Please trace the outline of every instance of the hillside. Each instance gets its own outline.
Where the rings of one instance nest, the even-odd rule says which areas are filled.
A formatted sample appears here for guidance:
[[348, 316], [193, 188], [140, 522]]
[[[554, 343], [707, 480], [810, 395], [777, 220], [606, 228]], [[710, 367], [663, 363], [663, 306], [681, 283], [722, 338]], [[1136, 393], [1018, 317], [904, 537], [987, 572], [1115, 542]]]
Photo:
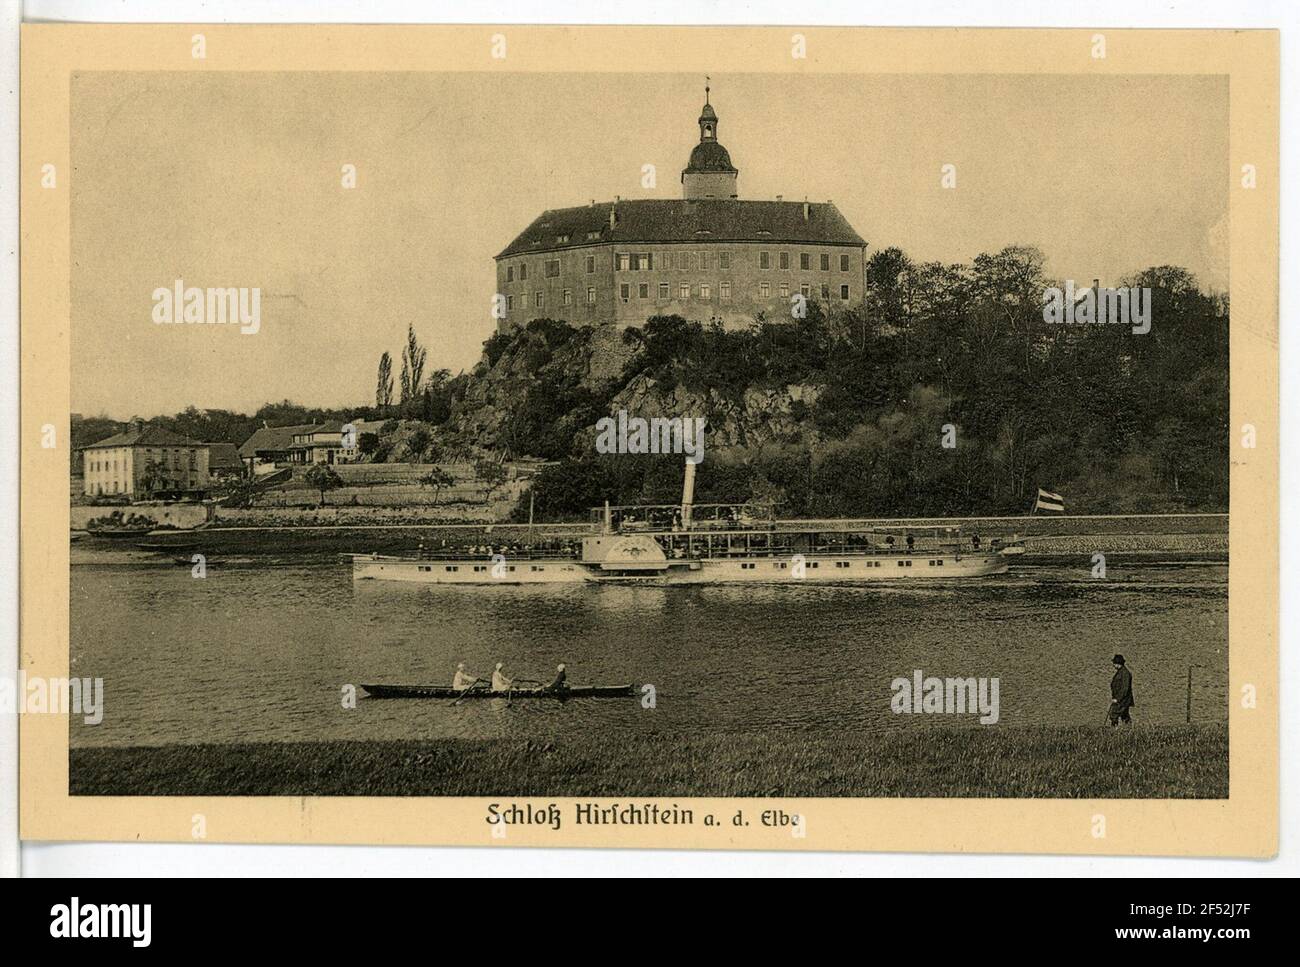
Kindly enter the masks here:
[[1145, 335], [1120, 325], [1052, 326], [1042, 320], [1042, 256], [1031, 249], [1008, 249], [965, 266], [912, 265], [892, 249], [876, 255], [870, 266], [879, 275], [866, 308], [828, 313], [811, 304], [806, 318], [764, 322], [741, 332], [673, 317], [653, 317], [642, 330], [584, 329], [545, 319], [492, 339], [436, 435], [456, 446], [553, 460], [535, 486], [536, 507], [543, 520], [573, 515], [604, 500], [671, 502], [680, 494], [681, 457], [597, 455], [594, 425], [600, 417], [623, 410], [644, 417], [705, 417], [707, 450], [697, 486], [698, 500], [773, 499], [785, 516], [902, 516], [1024, 513], [1041, 487], [1064, 494], [1070, 513], [1225, 511], [1228, 475], [1227, 300], [1201, 292], [1188, 272], [1168, 266], [1146, 270], [1128, 281], [1152, 289], [1153, 325]]

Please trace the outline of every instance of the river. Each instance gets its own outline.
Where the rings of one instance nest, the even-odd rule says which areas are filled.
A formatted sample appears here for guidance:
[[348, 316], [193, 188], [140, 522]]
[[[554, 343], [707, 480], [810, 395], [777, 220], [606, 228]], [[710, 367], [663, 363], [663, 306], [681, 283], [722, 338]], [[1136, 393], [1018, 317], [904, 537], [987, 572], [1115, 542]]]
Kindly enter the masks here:
[[[352, 581], [349, 567], [328, 554], [232, 557], [210, 561], [205, 576], [148, 553], [74, 548], [71, 575], [72, 674], [104, 678], [105, 712], [98, 726], [73, 718], [73, 746], [151, 745], [173, 743], [578, 735], [595, 730], [757, 731], [791, 729], [884, 731], [906, 727], [980, 728], [974, 715], [898, 715], [891, 710], [891, 682], [920, 670], [927, 676], [999, 679], [999, 726], [1100, 725], [1106, 717], [1113, 652], [1125, 653], [1133, 674], [1138, 724], [1176, 724], [1185, 721], [1189, 664], [1192, 668], [1193, 722], [1227, 721], [1227, 566], [1212, 562], [1112, 561], [1105, 579], [1092, 578], [1086, 556], [1074, 564], [1017, 564], [1008, 575], [970, 582], [850, 587], [788, 585], [691, 587], [567, 586], [454, 588]], [[653, 684], [654, 705], [639, 700], [462, 702], [366, 699], [345, 708], [346, 686], [369, 682], [448, 683], [459, 660], [486, 676], [498, 660], [517, 678], [544, 679], [564, 660], [572, 683]]]

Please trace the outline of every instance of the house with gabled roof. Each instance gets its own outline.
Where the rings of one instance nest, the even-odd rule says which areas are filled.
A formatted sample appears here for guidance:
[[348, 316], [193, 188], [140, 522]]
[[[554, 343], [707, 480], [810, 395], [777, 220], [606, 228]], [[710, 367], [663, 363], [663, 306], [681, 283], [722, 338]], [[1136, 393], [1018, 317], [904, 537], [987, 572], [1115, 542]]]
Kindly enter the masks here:
[[83, 492], [87, 497], [118, 495], [136, 498], [149, 497], [199, 495], [210, 486], [209, 445], [157, 426], [136, 420], [125, 431], [81, 448], [83, 464]]

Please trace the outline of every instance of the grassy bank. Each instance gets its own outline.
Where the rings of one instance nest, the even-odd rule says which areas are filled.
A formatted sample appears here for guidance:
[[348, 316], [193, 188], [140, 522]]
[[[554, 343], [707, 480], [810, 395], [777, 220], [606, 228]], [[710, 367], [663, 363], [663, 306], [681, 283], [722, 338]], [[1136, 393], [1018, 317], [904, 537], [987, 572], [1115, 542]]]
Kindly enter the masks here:
[[877, 735], [846, 733], [711, 734], [689, 737], [648, 734], [591, 735], [542, 741], [513, 739], [286, 743], [72, 749], [69, 791], [74, 795], [263, 795], [635, 796], [906, 797], [1221, 798], [1228, 795], [1228, 736], [1226, 726], [1110, 728], [1005, 728], [932, 729]]

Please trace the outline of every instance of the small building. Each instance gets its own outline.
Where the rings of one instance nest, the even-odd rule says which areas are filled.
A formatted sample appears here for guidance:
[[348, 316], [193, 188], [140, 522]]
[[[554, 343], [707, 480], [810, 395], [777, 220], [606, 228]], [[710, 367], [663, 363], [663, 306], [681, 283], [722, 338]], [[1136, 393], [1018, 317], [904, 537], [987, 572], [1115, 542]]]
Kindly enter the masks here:
[[[356, 439], [349, 440], [350, 447], [344, 447], [344, 423], [335, 421], [311, 426], [294, 433], [290, 449], [290, 462], [298, 464], [332, 464], [347, 462], [347, 453], [356, 451]], [[343, 451], [343, 459], [339, 457]]]
[[82, 448], [83, 462], [83, 493], [89, 497], [120, 495], [137, 499], [167, 497], [198, 496], [210, 486], [209, 446], [163, 428], [134, 421], [127, 430]]
[[276, 466], [291, 462], [292, 448], [295, 436], [311, 429], [316, 424], [304, 424], [279, 427], [262, 426], [238, 448], [239, 456], [256, 476], [274, 470]]
[[213, 480], [223, 480], [236, 479], [243, 476], [245, 472], [245, 467], [235, 444], [227, 443], [207, 443], [209, 454], [209, 474]]

